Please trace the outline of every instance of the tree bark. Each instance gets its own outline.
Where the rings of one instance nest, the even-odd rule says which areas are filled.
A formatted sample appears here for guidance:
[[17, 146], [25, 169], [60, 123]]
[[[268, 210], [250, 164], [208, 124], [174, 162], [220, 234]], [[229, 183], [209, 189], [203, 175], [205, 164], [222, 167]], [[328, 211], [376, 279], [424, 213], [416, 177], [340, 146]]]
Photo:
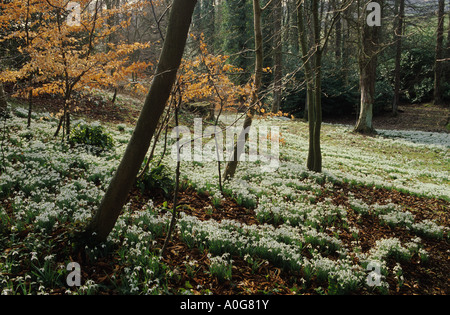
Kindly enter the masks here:
[[[368, 26], [364, 17], [363, 22], [361, 36], [361, 45], [359, 59], [360, 81], [360, 108], [359, 117], [354, 131], [359, 133], [370, 134], [375, 132], [372, 121], [373, 115], [373, 106], [375, 98], [375, 88], [377, 64], [377, 57], [379, 45], [379, 39], [380, 27], [376, 26]], [[366, 7], [364, 5], [364, 13]]]
[[253, 0], [254, 20], [255, 46], [255, 67], [254, 82], [249, 111], [248, 111], [244, 121], [243, 128], [234, 146], [232, 155], [226, 166], [224, 176], [224, 180], [228, 180], [233, 177], [236, 171], [239, 159], [245, 147], [245, 144], [248, 139], [248, 133], [251, 126], [255, 110], [255, 106], [258, 101], [260, 88], [262, 83], [263, 61], [263, 46], [261, 22], [262, 11], [259, 0]]
[[396, 53], [395, 62], [394, 85], [394, 97], [392, 109], [393, 115], [396, 116], [398, 115], [398, 108], [400, 100], [401, 61], [402, 46], [403, 26], [404, 12], [405, 4], [405, 0], [396, 0], [396, 11], [397, 15], [396, 20], [396, 24], [394, 38], [396, 38]]
[[444, 72], [445, 82], [449, 82], [450, 80], [450, 11], [449, 9], [448, 15], [448, 19], [447, 42], [445, 55], [446, 61], [445, 69], [447, 69]]
[[342, 22], [342, 52], [341, 50], [342, 56], [341, 61], [342, 67], [342, 71], [343, 81], [347, 87], [349, 83], [349, 76], [350, 70], [349, 68], [352, 45], [350, 39], [350, 28], [351, 10], [349, 6], [343, 13]]
[[6, 115], [7, 109], [8, 103], [7, 105], [6, 97], [3, 86], [3, 85], [0, 81], [0, 117], [4, 115]]
[[440, 105], [443, 103], [442, 96], [442, 90], [441, 88], [443, 72], [443, 68], [444, 62], [442, 61], [444, 54], [443, 56], [444, 22], [445, 0], [439, 0], [438, 17], [437, 37], [436, 48], [435, 62], [434, 77], [434, 105]]
[[308, 109], [312, 102], [313, 97], [312, 92], [312, 80], [313, 82], [312, 68], [310, 63], [310, 59], [307, 42], [308, 44], [306, 29], [304, 22], [304, 5], [302, 1], [303, 0], [299, 0], [297, 7], [297, 24], [298, 28], [299, 44], [302, 55], [301, 57], [304, 69], [307, 91], [307, 97], [305, 107], [305, 118], [310, 120], [310, 112]]
[[27, 128], [30, 128], [31, 124], [32, 109], [33, 105], [33, 99], [32, 86], [30, 82], [30, 87], [31, 89], [28, 94], [28, 111], [27, 124]]
[[177, 71], [180, 65], [184, 50], [194, 8], [198, 0], [174, 0], [172, 6], [165, 40], [156, 72], [132, 136], [119, 166], [109, 186], [93, 219], [85, 231], [85, 236], [90, 238], [96, 243], [104, 241], [112, 230], [125, 203], [148, 149], [159, 120], [162, 115], [176, 78]]
[[[340, 15], [337, 19], [335, 27], [335, 55], [336, 61], [340, 66], [342, 54], [342, 20]], [[339, 5], [339, 0], [335, 0], [334, 2], [333, 0], [333, 10], [336, 12], [338, 9]]]
[[302, 0], [298, 0], [297, 17], [299, 35], [299, 39], [302, 55], [302, 61], [304, 68], [307, 90], [308, 124], [309, 122], [309, 146], [307, 162], [307, 168], [312, 171], [317, 172], [322, 172], [322, 160], [320, 144], [320, 137], [322, 117], [321, 100], [321, 74], [322, 48], [320, 35], [319, 5], [318, 0], [313, 0], [312, 7], [313, 39], [311, 40], [313, 47], [309, 50], [306, 28], [304, 22], [305, 17], [304, 12], [304, 4]]
[[282, 76], [282, 19], [282, 0], [276, 0], [274, 4], [274, 37], [273, 41], [274, 45], [274, 76], [273, 80], [274, 84], [273, 98], [272, 111], [273, 113], [277, 113], [280, 109], [281, 104]]
[[315, 49], [314, 58], [314, 75], [313, 98], [313, 106], [309, 109], [314, 111], [314, 119], [309, 121], [310, 127], [314, 132], [309, 136], [311, 138], [307, 166], [309, 170], [316, 172], [322, 172], [322, 160], [320, 142], [320, 138], [322, 118], [322, 113], [321, 96], [322, 92], [321, 85], [321, 68], [323, 47], [321, 46], [320, 31], [319, 8], [319, 0], [314, 0], [312, 7], [312, 15], [314, 35], [314, 45]]

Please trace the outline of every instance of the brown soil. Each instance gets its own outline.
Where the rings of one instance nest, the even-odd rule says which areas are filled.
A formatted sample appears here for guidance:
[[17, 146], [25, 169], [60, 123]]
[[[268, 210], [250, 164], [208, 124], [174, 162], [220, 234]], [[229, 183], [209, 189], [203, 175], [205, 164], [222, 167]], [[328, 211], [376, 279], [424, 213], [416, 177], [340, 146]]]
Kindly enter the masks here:
[[[71, 107], [72, 115], [72, 119], [77, 118], [86, 118], [91, 120], [117, 124], [122, 123], [134, 124], [136, 121], [140, 111], [138, 107], [134, 104], [118, 102], [113, 103], [98, 96], [87, 95], [83, 97], [75, 102]], [[41, 95], [41, 96], [33, 98], [33, 110], [43, 112], [47, 112], [56, 114], [62, 111], [64, 101], [61, 97], [57, 97], [49, 95]], [[27, 100], [22, 99], [23, 104], [27, 104]]]
[[[405, 104], [399, 106], [399, 112], [397, 116], [393, 116], [391, 112], [384, 112], [374, 115], [373, 120], [373, 125], [375, 129], [401, 130], [416, 130], [434, 132], [443, 132], [450, 133], [450, 106], [435, 106], [431, 104]], [[125, 123], [134, 124], [139, 114], [141, 106], [138, 102], [134, 104], [130, 104], [130, 102], [117, 102], [114, 104], [97, 96], [85, 96], [74, 105], [77, 109], [73, 115], [76, 117], [86, 117], [90, 119], [113, 123]], [[62, 109], [63, 99], [47, 95], [42, 95], [33, 99], [34, 106], [35, 110], [48, 111], [56, 114]], [[354, 114], [350, 116], [332, 117], [325, 117], [323, 122], [330, 123], [352, 125], [356, 125], [356, 118]], [[21, 100], [26, 104], [27, 100]]]

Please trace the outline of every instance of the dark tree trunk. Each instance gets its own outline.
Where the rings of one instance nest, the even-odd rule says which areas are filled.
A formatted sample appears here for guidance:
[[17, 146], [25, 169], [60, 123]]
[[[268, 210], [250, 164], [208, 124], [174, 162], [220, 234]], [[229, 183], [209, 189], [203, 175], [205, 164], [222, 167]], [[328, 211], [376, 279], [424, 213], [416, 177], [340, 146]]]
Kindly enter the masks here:
[[395, 63], [394, 86], [394, 98], [393, 102], [392, 111], [394, 116], [398, 115], [398, 108], [400, 100], [401, 61], [402, 46], [403, 24], [404, 14], [405, 0], [396, 0], [396, 11], [397, 15], [396, 20], [396, 24], [394, 37], [396, 40], [396, 52]]
[[443, 103], [442, 96], [442, 86], [441, 88], [442, 83], [443, 69], [444, 64], [443, 59], [444, 54], [443, 53], [444, 26], [445, 1], [446, 0], [439, 0], [438, 17], [437, 37], [436, 48], [435, 64], [434, 79], [434, 105], [440, 105]]
[[322, 172], [322, 160], [320, 142], [321, 125], [322, 121], [321, 94], [321, 74], [322, 52], [320, 33], [320, 26], [318, 1], [313, 1], [312, 6], [312, 19], [313, 37], [310, 45], [314, 45], [315, 49], [311, 49], [308, 44], [307, 33], [304, 21], [305, 21], [304, 3], [300, 0], [298, 0], [297, 17], [299, 35], [299, 39], [302, 55], [302, 61], [304, 68], [307, 90], [307, 111], [309, 127], [309, 146], [307, 162], [308, 169], [315, 172]]
[[173, 87], [183, 54], [194, 8], [198, 0], [174, 0], [172, 6], [166, 35], [157, 70], [138, 120], [134, 131], [120, 164], [113, 178], [91, 223], [86, 227], [85, 236], [96, 242], [101, 242], [105, 240], [113, 228], [120, 214], [146, 154], [160, 118], [163, 113]]
[[0, 117], [4, 115], [6, 115], [7, 109], [8, 103], [7, 105], [6, 97], [3, 86], [3, 85], [0, 81]]
[[233, 149], [232, 155], [226, 166], [224, 174], [224, 180], [228, 180], [234, 177], [240, 157], [245, 147], [245, 144], [248, 139], [248, 133], [252, 123], [254, 112], [254, 108], [258, 101], [258, 94], [262, 83], [263, 61], [263, 46], [261, 22], [262, 11], [261, 9], [259, 0], [253, 0], [254, 16], [255, 49], [255, 65], [254, 84], [251, 99], [250, 108], [245, 118], [243, 128]]
[[276, 0], [274, 4], [274, 40], [273, 38], [274, 46], [274, 77], [273, 79], [274, 85], [272, 111], [273, 113], [277, 113], [280, 109], [281, 104], [282, 80], [282, 29], [281, 31], [282, 23], [282, 0]]

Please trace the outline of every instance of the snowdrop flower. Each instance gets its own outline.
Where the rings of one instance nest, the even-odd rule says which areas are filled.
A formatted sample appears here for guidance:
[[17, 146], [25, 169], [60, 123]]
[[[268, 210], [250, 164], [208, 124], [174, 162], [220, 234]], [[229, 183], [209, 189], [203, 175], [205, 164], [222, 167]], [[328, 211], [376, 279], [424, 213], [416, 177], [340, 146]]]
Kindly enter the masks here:
[[31, 261], [36, 260], [38, 260], [37, 256], [37, 252], [31, 252], [32, 258], [31, 256]]

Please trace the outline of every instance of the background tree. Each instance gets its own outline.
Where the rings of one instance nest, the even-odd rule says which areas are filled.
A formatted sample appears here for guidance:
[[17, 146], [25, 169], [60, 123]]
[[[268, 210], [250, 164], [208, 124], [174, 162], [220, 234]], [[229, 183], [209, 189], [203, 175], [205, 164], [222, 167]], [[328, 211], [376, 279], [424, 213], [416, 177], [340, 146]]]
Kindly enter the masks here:
[[233, 177], [236, 171], [239, 159], [247, 141], [249, 133], [249, 128], [251, 127], [252, 121], [255, 111], [255, 107], [259, 100], [259, 93], [262, 84], [263, 66], [263, 38], [261, 25], [262, 9], [259, 0], [253, 0], [254, 26], [255, 50], [255, 67], [253, 84], [249, 107], [246, 113], [242, 129], [234, 146], [232, 155], [226, 166], [224, 175], [224, 179], [227, 180]]
[[274, 58], [273, 63], [273, 94], [272, 113], [278, 113], [281, 105], [282, 91], [282, 80], [283, 76], [282, 67], [283, 62], [282, 57], [282, 0], [274, 0], [273, 7], [274, 12], [273, 13], [273, 54]]
[[[364, 1], [362, 8], [362, 15], [361, 23], [359, 61], [360, 83], [360, 94], [361, 92], [360, 103], [359, 117], [354, 130], [355, 132], [362, 133], [373, 133], [374, 131], [372, 119], [373, 117], [373, 108], [375, 100], [375, 85], [377, 76], [377, 60], [380, 47], [380, 26], [369, 25], [366, 20], [367, 14], [367, 9], [371, 1]], [[382, 1], [380, 1], [380, 9], [382, 6]], [[376, 9], [372, 11], [374, 14]]]
[[252, 74], [251, 70], [251, 52], [254, 47], [253, 31], [252, 2], [248, 0], [235, 0], [233, 1], [222, 1], [219, 8], [221, 17], [221, 27], [219, 37], [222, 44], [221, 50], [223, 51], [223, 54], [230, 56], [230, 63], [246, 71], [232, 78], [238, 84], [246, 84], [250, 79]]
[[396, 116], [398, 115], [398, 108], [400, 101], [401, 74], [401, 63], [402, 47], [403, 25], [405, 6], [405, 0], [396, 0], [395, 5], [396, 15], [395, 19], [394, 36], [396, 42], [395, 47], [395, 59], [394, 82], [394, 97], [392, 109], [393, 115]]
[[126, 5], [108, 10], [102, 8], [102, 2], [98, 0], [93, 2], [86, 0], [78, 1], [81, 7], [85, 9], [78, 23], [67, 23], [67, 18], [71, 12], [66, 10], [67, 2], [63, 0], [47, 1], [28, 1], [8, 2], [3, 8], [5, 14], [0, 17], [0, 26], [4, 27], [8, 23], [18, 23], [17, 29], [4, 37], [1, 41], [22, 41], [25, 46], [19, 46], [18, 50], [26, 59], [17, 69], [11, 68], [4, 70], [0, 77], [3, 82], [29, 81], [28, 88], [24, 91], [31, 96], [46, 94], [58, 95], [62, 97], [61, 116], [55, 135], [59, 133], [60, 128], [64, 126], [63, 130], [67, 135], [70, 131], [70, 114], [73, 108], [71, 98], [74, 91], [84, 92], [86, 87], [93, 88], [108, 86], [116, 86], [119, 82], [123, 82], [128, 74], [142, 70], [149, 65], [144, 62], [129, 62], [129, 57], [132, 52], [149, 46], [135, 42], [129, 43], [117, 40], [117, 44], [104, 41], [114, 32], [128, 25], [130, 18], [122, 20], [118, 25], [105, 27], [114, 15], [126, 15], [135, 4]]
[[[308, 112], [309, 130], [309, 149], [307, 166], [310, 170], [314, 170], [314, 157], [321, 161], [321, 156], [314, 156], [315, 136], [314, 138], [317, 117], [316, 112], [318, 103], [315, 103], [317, 94], [314, 93], [314, 86], [316, 82], [315, 77], [315, 61], [311, 55], [317, 53], [317, 49], [315, 46], [313, 51], [309, 43], [310, 41], [307, 37], [307, 30], [305, 24], [306, 19], [305, 10], [305, 1], [301, 0], [298, 0], [297, 12], [297, 16], [299, 39], [302, 56], [302, 66], [303, 64], [306, 83], [307, 96], [306, 100]], [[318, 15], [318, 10], [317, 1], [313, 0], [316, 4], [314, 14]], [[316, 28], [315, 31], [319, 31]], [[316, 38], [314, 33], [314, 39]]]
[[215, 1], [207, 0], [199, 0], [194, 12], [192, 24], [191, 31], [197, 38], [202, 34], [209, 51], [213, 54], [216, 50], [216, 10]]
[[[298, 0], [297, 18], [300, 44], [302, 56], [301, 58], [305, 76], [307, 93], [308, 114], [309, 132], [309, 145], [307, 162], [307, 166], [309, 170], [317, 172], [322, 172], [322, 158], [320, 144], [320, 138], [322, 119], [322, 58], [332, 31], [336, 22], [340, 17], [341, 12], [348, 6], [350, 2], [343, 4], [339, 9], [330, 12], [331, 14], [330, 22], [327, 28], [322, 31], [320, 17], [321, 8], [323, 11], [324, 2], [317, 0], [312, 0], [310, 14], [309, 18], [305, 9], [307, 1], [302, 0]], [[310, 39], [307, 35], [308, 33], [307, 25], [307, 20], [311, 21], [312, 33]]]
[[444, 45], [443, 47], [444, 34], [445, 0], [439, 0], [438, 5], [438, 23], [436, 35], [436, 50], [435, 54], [434, 77], [434, 89], [433, 100], [435, 105], [441, 105], [443, 102], [442, 80], [443, 76], [444, 63], [443, 59], [444, 55]]
[[231, 77], [244, 71], [243, 70], [229, 63], [229, 56], [218, 54], [214, 54], [210, 52], [203, 33], [194, 41], [198, 42], [199, 49], [193, 50], [192, 54], [185, 57], [182, 62], [179, 73], [179, 81], [183, 82], [183, 90], [181, 91], [183, 100], [188, 103], [205, 102], [211, 103], [213, 110], [212, 116], [214, 116], [214, 111], [219, 109], [232, 111], [239, 106], [240, 100], [248, 94], [251, 88], [250, 84], [242, 85], [235, 84], [230, 78]]
[[0, 81], [0, 117], [3, 117], [1, 116], [6, 115], [8, 105], [7, 103], [6, 96], [4, 90], [3, 85]]
[[447, 40], [445, 57], [446, 61], [445, 74], [445, 82], [450, 82], [450, 11], [449, 9], [448, 15], [448, 19]]

